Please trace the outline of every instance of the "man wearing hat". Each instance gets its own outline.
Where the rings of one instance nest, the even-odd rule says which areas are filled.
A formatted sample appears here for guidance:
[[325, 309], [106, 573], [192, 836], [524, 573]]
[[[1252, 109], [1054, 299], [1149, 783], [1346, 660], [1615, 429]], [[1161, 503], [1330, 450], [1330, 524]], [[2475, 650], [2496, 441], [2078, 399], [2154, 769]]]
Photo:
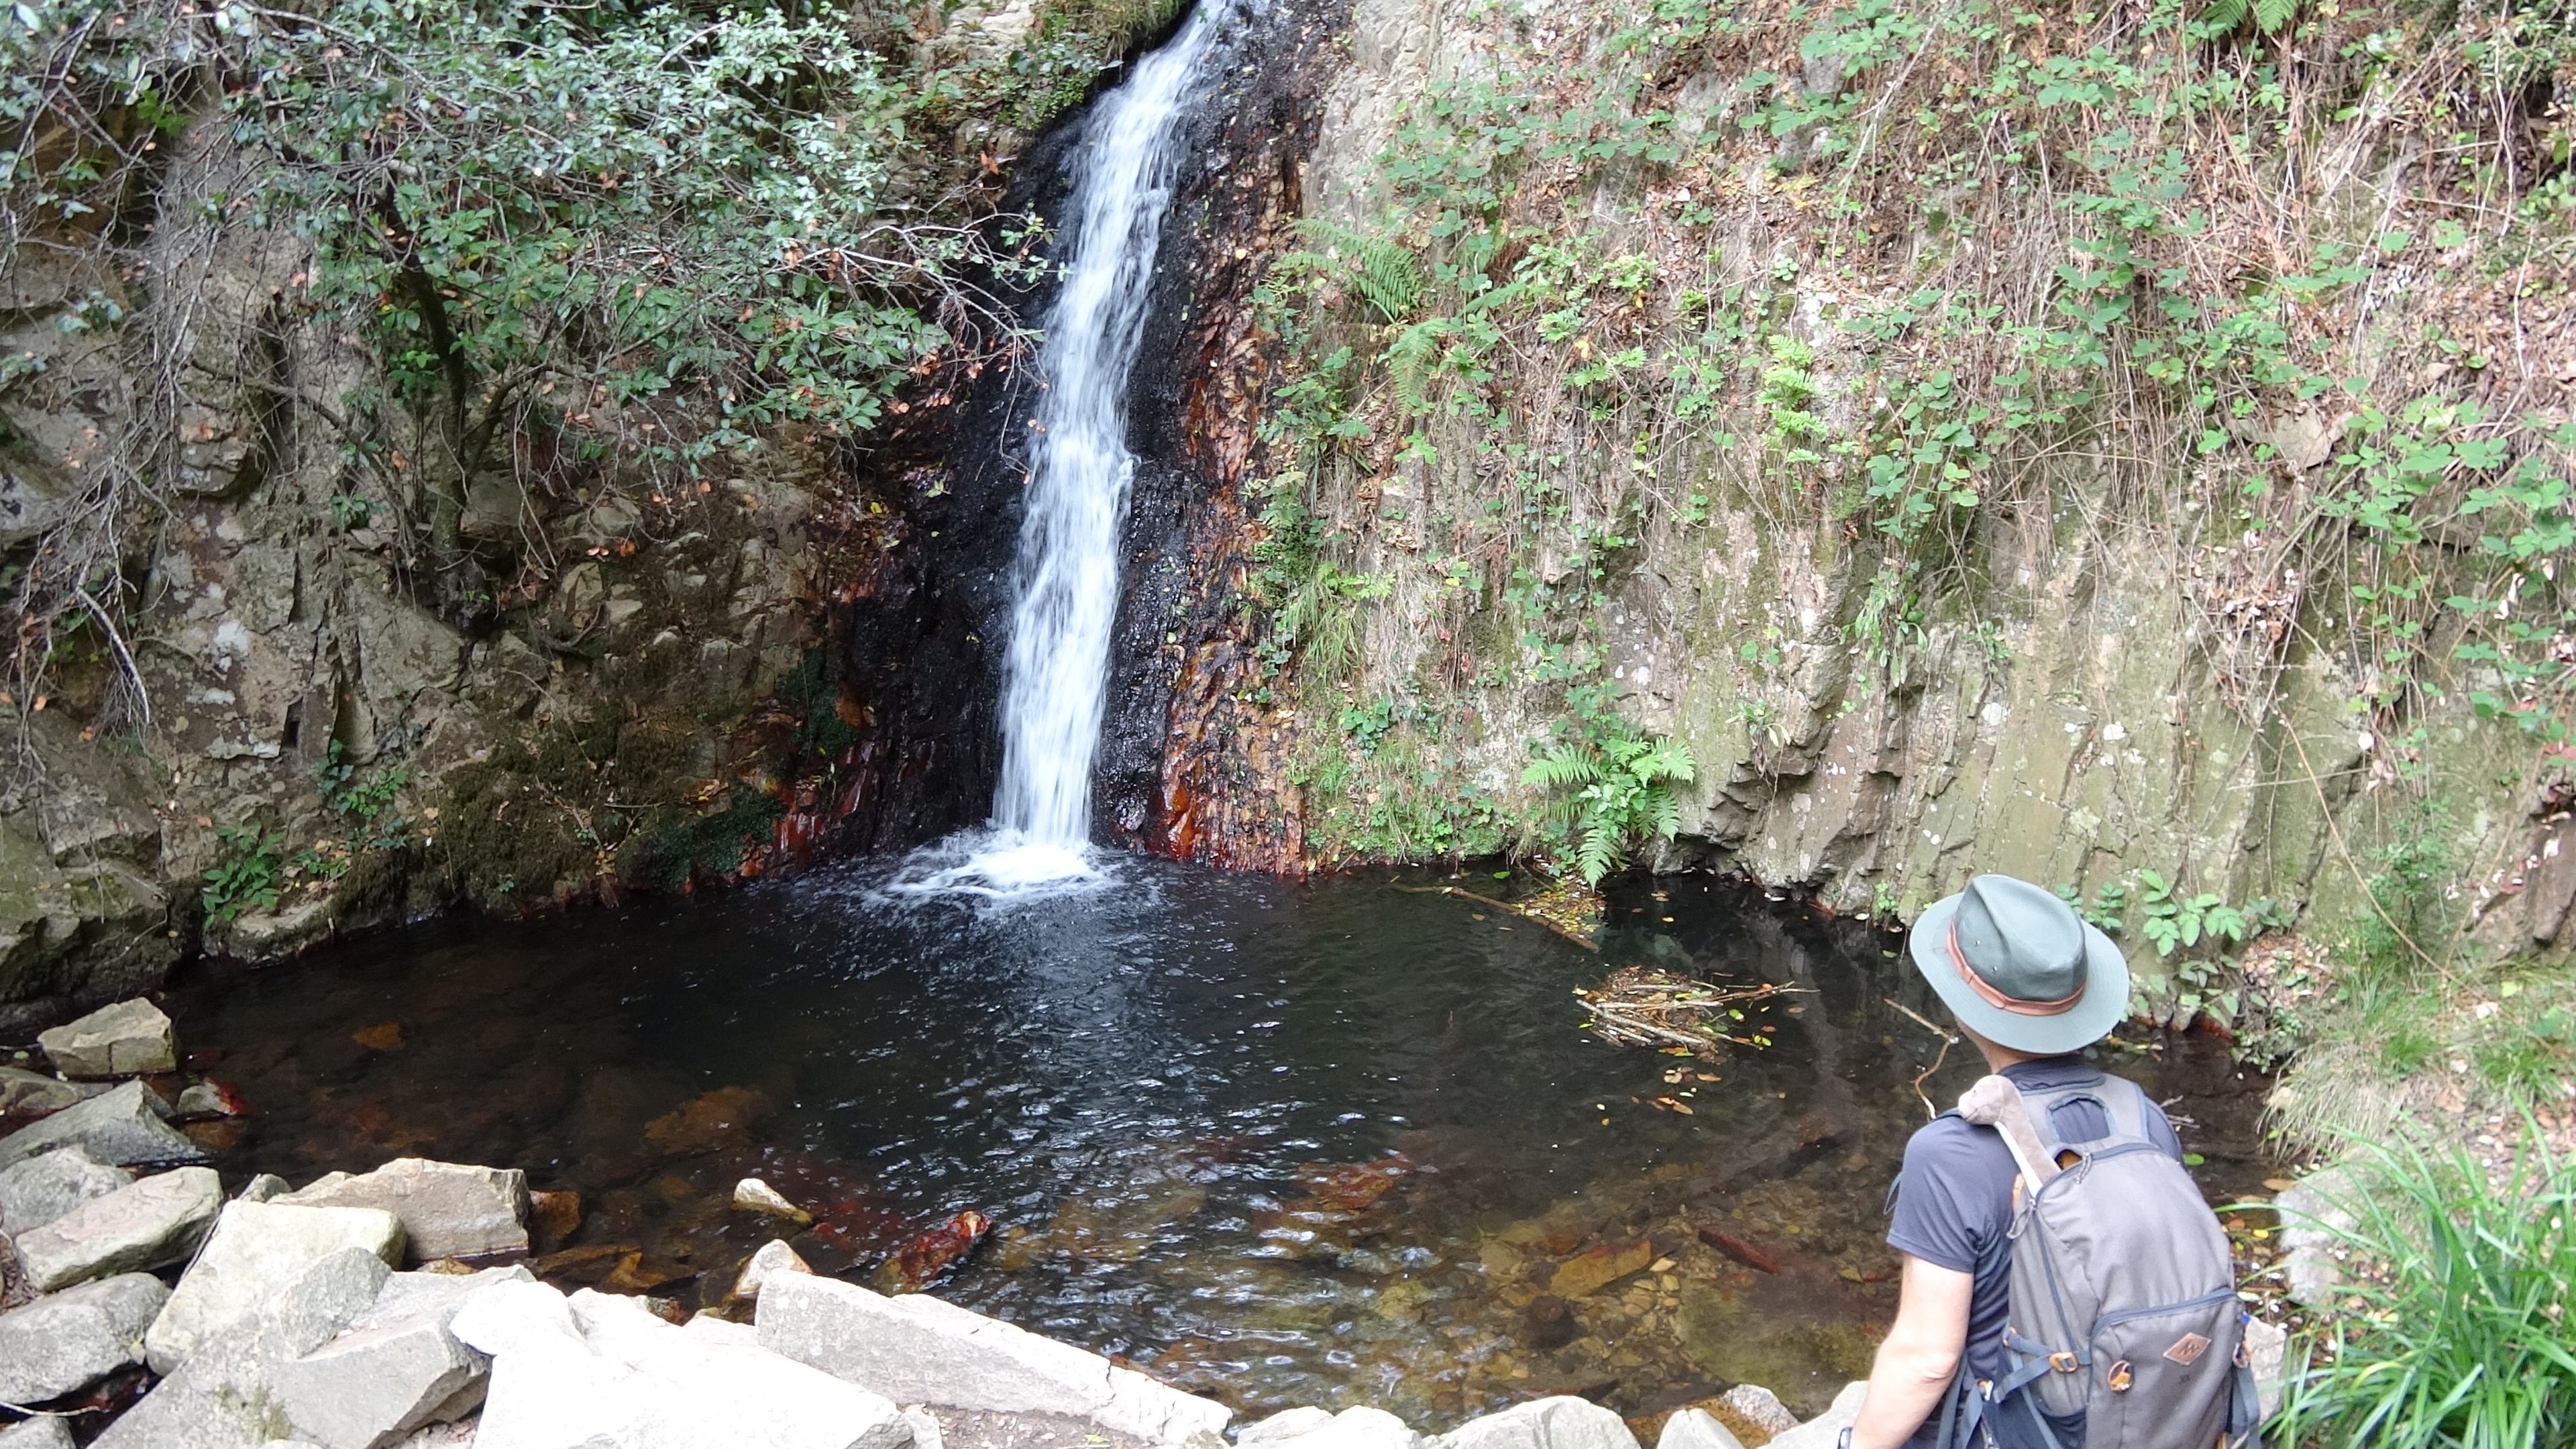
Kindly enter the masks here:
[[[1895, 1189], [1888, 1242], [1903, 1255], [1896, 1321], [1877, 1351], [1865, 1402], [1843, 1441], [1854, 1449], [1934, 1449], [1941, 1409], [1964, 1352], [1973, 1378], [1992, 1381], [2001, 1362], [2010, 1268], [2006, 1236], [2014, 1215], [2017, 1166], [2000, 1133], [1946, 1113], [1912, 1135]], [[1993, 1070], [2025, 1092], [2090, 1084], [2103, 1074], [2081, 1054], [2123, 1019], [2129, 999], [2129, 971], [2119, 949], [2049, 891], [2011, 877], [1985, 874], [1923, 912], [1910, 933], [1910, 956]], [[2079, 1143], [2106, 1137], [2112, 1129], [2097, 1105], [2079, 1100], [2060, 1110], [2052, 1122], [2060, 1141]], [[2164, 1114], [2147, 1104], [2147, 1137], [2179, 1160], [2181, 1146]]]

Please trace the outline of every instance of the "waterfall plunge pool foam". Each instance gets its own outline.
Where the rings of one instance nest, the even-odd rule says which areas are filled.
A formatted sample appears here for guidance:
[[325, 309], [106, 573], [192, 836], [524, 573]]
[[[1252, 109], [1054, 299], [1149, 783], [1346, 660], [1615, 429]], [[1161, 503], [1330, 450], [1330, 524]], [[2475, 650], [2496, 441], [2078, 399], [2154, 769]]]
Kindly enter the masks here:
[[[1895, 1300], [1880, 1206], [1906, 1137], [1925, 1116], [1911, 1084], [1939, 1044], [1886, 1002], [1937, 1010], [1877, 931], [1796, 914], [1744, 888], [1693, 876], [1618, 886], [1597, 953], [1489, 905], [1410, 889], [1449, 878], [1366, 874], [1293, 882], [1120, 857], [1112, 887], [1027, 899], [902, 895], [892, 864], [857, 862], [696, 902], [650, 901], [515, 923], [449, 918], [311, 953], [287, 969], [192, 968], [167, 1000], [186, 1046], [223, 1052], [211, 1070], [254, 1108], [219, 1167], [308, 1179], [412, 1155], [526, 1168], [534, 1187], [582, 1192], [585, 1221], [537, 1265], [550, 1280], [713, 1304], [754, 1247], [781, 1231], [822, 1271], [860, 1275], [906, 1237], [969, 1207], [1001, 1224], [937, 1294], [1105, 1353], [1253, 1413], [1300, 1403], [1383, 1405], [1427, 1431], [1541, 1392], [1583, 1392], [1639, 1414], [1751, 1380], [1813, 1409], [1861, 1367]], [[1635, 963], [1809, 988], [1767, 1017], [1775, 1046], [1702, 1062], [1607, 1046], [1586, 1035], [1573, 989]], [[2112, 1059], [2172, 1105], [2215, 1198], [2258, 1188], [2261, 1080], [2237, 1075], [2212, 1037]], [[728, 1206], [735, 1180], [760, 1175], [820, 1219], [803, 1232]], [[1956, 1049], [1925, 1090], [1952, 1099], [1976, 1073]]]

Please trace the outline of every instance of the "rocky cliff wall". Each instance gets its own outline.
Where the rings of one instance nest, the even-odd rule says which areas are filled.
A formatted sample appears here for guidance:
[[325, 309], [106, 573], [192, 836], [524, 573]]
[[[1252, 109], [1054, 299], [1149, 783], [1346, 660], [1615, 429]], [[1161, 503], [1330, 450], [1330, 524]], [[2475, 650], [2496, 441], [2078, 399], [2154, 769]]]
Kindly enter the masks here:
[[[2001, 346], [2044, 347], [2104, 253], [2084, 190], [2138, 184], [2099, 157], [2119, 118], [2118, 59], [2177, 54], [2175, 75], [2244, 72], [2236, 38], [2183, 37], [2150, 16], [2028, 15], [2029, 44], [1988, 54], [1975, 36], [1866, 54], [1853, 26], [1921, 24], [1931, 12], [1767, 5], [1729, 12], [1362, 0], [1304, 180], [1307, 254], [1282, 259], [1267, 332], [1269, 444], [1247, 473], [1248, 551], [1291, 561], [1245, 587], [1240, 649], [1294, 660], [1240, 671], [1239, 753], [1286, 796], [1304, 860], [1455, 855], [1537, 840], [1524, 765], [1579, 720], [1685, 743], [1698, 767], [1658, 861], [1735, 868], [1857, 911], [1906, 914], [1983, 870], [2129, 896], [2129, 947], [2151, 971], [2141, 873], [2341, 930], [2371, 915], [2392, 842], [2439, 834], [2442, 957], [2467, 933], [2506, 952], [2555, 942], [2576, 881], [2561, 857], [2563, 757], [2540, 731], [2498, 718], [2497, 697], [2557, 698], [2470, 663], [2475, 625], [2433, 611], [2390, 622], [2389, 589], [2487, 591], [2513, 515], [2463, 505], [2485, 475], [2436, 456], [2393, 537], [2369, 515], [2371, 451], [2410, 444], [2388, 418], [2523, 413], [2526, 431], [2483, 428], [2532, 480], [2567, 476], [2568, 376], [2535, 358], [2576, 347], [2567, 290], [2442, 218], [2461, 200], [2402, 123], [2323, 119], [2176, 144], [2160, 205], [2232, 215], [2266, 182], [2273, 264], [2362, 255], [2311, 308], [2284, 309], [2284, 349], [2342, 392], [2268, 385], [2255, 361], [2226, 362], [2205, 395], [2156, 391], [2133, 356], [2107, 384], [2068, 355], [2011, 375]], [[2099, 96], [2051, 105], [2011, 158], [1923, 118], [2022, 63], [2103, 78]], [[2151, 285], [2145, 257], [2164, 235], [2139, 222], [2128, 308], [2254, 293], [2190, 242]], [[2091, 389], [2012, 438], [2005, 415], [2043, 365]], [[1984, 385], [1966, 446], [1906, 430]], [[2473, 370], [2422, 338], [2485, 336]], [[2289, 54], [2330, 56], [2344, 36], [2301, 33]]]

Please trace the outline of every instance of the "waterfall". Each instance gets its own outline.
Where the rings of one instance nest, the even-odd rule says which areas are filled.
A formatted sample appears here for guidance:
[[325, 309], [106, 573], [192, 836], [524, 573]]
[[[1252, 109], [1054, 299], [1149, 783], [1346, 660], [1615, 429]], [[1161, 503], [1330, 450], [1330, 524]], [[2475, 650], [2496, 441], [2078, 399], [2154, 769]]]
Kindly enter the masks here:
[[1030, 465], [1023, 525], [1014, 570], [1016, 599], [1006, 651], [1001, 715], [1004, 755], [989, 837], [953, 877], [974, 876], [1001, 892], [1089, 876], [1090, 775], [1101, 732], [1112, 630], [1120, 592], [1118, 543], [1136, 463], [1126, 444], [1128, 380], [1137, 357], [1175, 165], [1178, 121], [1224, 26], [1223, 6], [1212, 1], [1196, 11], [1175, 39], [1142, 60], [1125, 83], [1101, 98], [1085, 125], [1065, 226], [1073, 250], [1056, 299], [1043, 318], [1036, 365], [1041, 387], [1028, 437]]

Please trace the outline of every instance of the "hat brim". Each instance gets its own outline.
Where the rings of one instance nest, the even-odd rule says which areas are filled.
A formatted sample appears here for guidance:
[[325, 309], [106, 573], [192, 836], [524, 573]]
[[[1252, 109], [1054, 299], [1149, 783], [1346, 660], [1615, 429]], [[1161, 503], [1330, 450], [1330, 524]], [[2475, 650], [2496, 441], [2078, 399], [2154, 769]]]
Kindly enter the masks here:
[[2130, 972], [2123, 953], [2105, 934], [2087, 922], [2083, 926], [2087, 952], [2087, 976], [2084, 994], [2070, 1010], [2054, 1016], [2021, 1015], [1996, 1007], [1975, 992], [1962, 977], [1948, 950], [1948, 930], [1964, 896], [1955, 894], [1926, 907], [1909, 932], [1909, 952], [1917, 968], [1957, 1018], [1983, 1038], [2015, 1051], [2051, 1055], [2074, 1052], [2107, 1036], [2124, 1019], [2130, 997]]

